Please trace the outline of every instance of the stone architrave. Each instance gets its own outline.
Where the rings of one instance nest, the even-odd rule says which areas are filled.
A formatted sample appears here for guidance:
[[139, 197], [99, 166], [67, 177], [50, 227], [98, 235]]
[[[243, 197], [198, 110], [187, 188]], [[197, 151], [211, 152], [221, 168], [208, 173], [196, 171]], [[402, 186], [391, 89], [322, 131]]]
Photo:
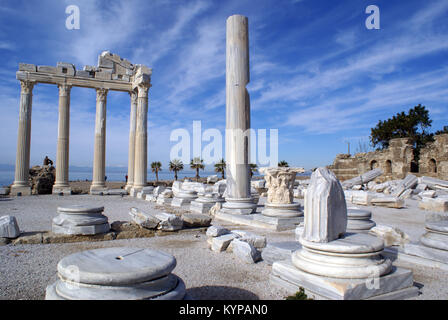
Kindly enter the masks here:
[[245, 215], [254, 213], [257, 207], [251, 195], [250, 183], [249, 152], [249, 146], [250, 134], [248, 134], [250, 127], [250, 98], [246, 87], [250, 80], [249, 71], [249, 52], [248, 29], [248, 18], [241, 15], [233, 15], [228, 18], [226, 24], [226, 153], [227, 175], [227, 188], [226, 201], [220, 211], [224, 213]]
[[181, 300], [186, 298], [186, 289], [183, 280], [171, 273], [176, 266], [176, 260], [172, 255], [159, 251], [143, 248], [116, 247], [118, 248], [103, 248], [80, 252], [68, 256], [59, 261], [57, 268], [59, 277], [57, 281], [46, 288], [46, 300]]
[[19, 194], [24, 195], [31, 195], [31, 187], [29, 183], [30, 152], [31, 134], [32, 95], [32, 93], [35, 82], [31, 81], [21, 81], [21, 89], [19, 113], [19, 121], [17, 143], [17, 150], [15, 172], [15, 179], [13, 185], [12, 184], [10, 194], [15, 196]]
[[[325, 168], [319, 168], [312, 174], [311, 183], [305, 195], [305, 213], [304, 230], [299, 240], [302, 248], [292, 254], [291, 260], [273, 262], [271, 281], [290, 291], [298, 291], [300, 287], [305, 288], [305, 292], [315, 298], [336, 299], [379, 299], [383, 298], [396, 299], [411, 297], [418, 294], [418, 289], [413, 286], [413, 280], [412, 271], [400, 268], [392, 267], [391, 261], [382, 256], [384, 245], [383, 240], [365, 233], [345, 233], [347, 225], [347, 210], [342, 187], [332, 172]], [[372, 280], [379, 283], [372, 285]]]
[[54, 194], [59, 194], [61, 193], [71, 195], [71, 189], [69, 185], [69, 143], [70, 121], [70, 96], [71, 86], [62, 83], [59, 87], [59, 110], [58, 133], [58, 139], [56, 163], [56, 177], [52, 192]]
[[93, 170], [93, 177], [92, 184], [90, 188], [90, 193], [93, 194], [99, 193], [107, 191], [107, 188], [105, 182], [105, 172], [106, 150], [106, 109], [107, 97], [108, 89], [97, 89], [96, 111], [95, 134], [94, 155]]
[[127, 183], [125, 188], [128, 192], [133, 187], [134, 181], [134, 175], [135, 153], [135, 138], [136, 130], [137, 112], [138, 94], [134, 91], [130, 92], [131, 101], [130, 122], [129, 141], [128, 164], [128, 178]]
[[319, 168], [311, 175], [311, 182], [307, 190], [304, 201], [305, 213], [305, 227], [302, 236], [306, 241], [323, 243], [338, 239], [342, 235], [346, 232], [347, 222], [347, 208], [343, 189], [339, 181], [331, 171], [325, 168]]
[[297, 173], [301, 173], [305, 171], [303, 168], [262, 168], [258, 171], [265, 175], [266, 185], [268, 189], [267, 194], [267, 201], [264, 209], [262, 212], [263, 215], [271, 217], [284, 218], [289, 218], [301, 216], [304, 213], [299, 210], [300, 204], [298, 203], [294, 203], [294, 184]]
[[58, 207], [57, 211], [59, 215], [53, 219], [52, 228], [52, 232], [54, 233], [70, 235], [92, 235], [109, 232], [110, 228], [107, 217], [103, 215], [104, 207], [96, 207], [77, 205], [72, 206]]

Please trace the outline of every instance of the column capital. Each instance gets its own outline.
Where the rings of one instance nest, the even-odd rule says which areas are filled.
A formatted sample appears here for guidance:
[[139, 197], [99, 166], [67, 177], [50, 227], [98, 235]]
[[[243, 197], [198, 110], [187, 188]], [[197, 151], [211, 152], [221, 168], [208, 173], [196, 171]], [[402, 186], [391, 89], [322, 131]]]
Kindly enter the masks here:
[[137, 104], [138, 94], [136, 91], [130, 91], [129, 94], [131, 98], [131, 103], [133, 104]]
[[100, 88], [98, 89], [96, 89], [97, 96], [97, 100], [105, 100], [107, 96], [108, 90], [109, 89]]
[[22, 80], [20, 81], [21, 85], [21, 93], [27, 94], [31, 94], [35, 83], [34, 81]]
[[152, 86], [148, 83], [142, 83], [137, 86], [138, 90], [138, 97], [141, 98], [147, 98], [148, 96], [149, 88]]
[[58, 84], [59, 92], [59, 96], [69, 96], [71, 91], [72, 86], [67, 84]]

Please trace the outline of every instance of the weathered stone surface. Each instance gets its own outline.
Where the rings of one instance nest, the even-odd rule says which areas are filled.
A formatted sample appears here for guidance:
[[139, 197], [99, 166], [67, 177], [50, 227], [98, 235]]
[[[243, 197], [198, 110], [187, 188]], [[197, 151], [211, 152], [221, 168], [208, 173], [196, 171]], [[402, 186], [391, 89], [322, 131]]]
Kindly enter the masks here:
[[406, 205], [404, 205], [404, 200], [393, 196], [388, 197], [384, 196], [385, 197], [380, 197], [372, 198], [371, 200], [371, 204], [375, 206], [382, 206], [392, 208], [402, 208]]
[[219, 179], [217, 175], [211, 175], [213, 176], [208, 176], [207, 179], [207, 183], [214, 183], [218, 182]]
[[63, 258], [58, 264], [58, 270], [59, 280], [54, 284], [47, 287], [46, 299], [67, 300], [118, 300], [183, 299], [185, 295], [185, 286], [181, 279], [170, 273], [176, 267], [176, 261], [174, 257], [163, 252], [148, 249], [119, 247], [121, 248], [105, 248], [81, 252]]
[[21, 71], [36, 72], [37, 70], [36, 65], [33, 64], [19, 63], [19, 71]]
[[214, 217], [216, 214], [217, 213], [222, 209], [222, 202], [217, 202], [209, 211], [209, 215], [212, 217]]
[[211, 248], [213, 251], [220, 252], [225, 251], [231, 242], [238, 237], [236, 234], [230, 233], [228, 234], [222, 235], [217, 237], [213, 237]]
[[344, 193], [346, 200], [354, 204], [361, 205], [371, 205], [371, 201], [375, 196], [376, 198], [376, 194], [371, 192], [359, 190], [345, 190]]
[[271, 204], [292, 204], [294, 199], [293, 195], [293, 191], [295, 179], [297, 173], [303, 173], [305, 170], [302, 168], [292, 168], [286, 167], [284, 168], [281, 167], [277, 168], [260, 168], [259, 171], [260, 173], [265, 175], [265, 180], [266, 182], [265, 187], [268, 188], [267, 196], [267, 202]]
[[313, 242], [328, 242], [339, 238], [346, 231], [347, 221], [347, 209], [343, 190], [341, 185], [334, 174], [329, 170], [325, 168], [318, 168], [312, 173], [310, 185], [307, 190], [305, 198], [305, 228], [302, 236], [305, 240]]
[[41, 244], [43, 239], [43, 234], [39, 232], [32, 232], [30, 233], [24, 233], [18, 238], [12, 241], [13, 246], [14, 245], [27, 244]]
[[31, 183], [32, 195], [42, 194], [52, 194], [53, 187], [55, 180], [55, 168], [50, 165], [45, 165], [43, 166], [35, 166], [30, 169], [29, 172]]
[[144, 228], [151, 229], [156, 229], [161, 221], [153, 215], [151, 214], [146, 213], [134, 207], [132, 208], [131, 208], [129, 213], [132, 218], [132, 221], [140, 226]]
[[419, 203], [419, 208], [425, 210], [440, 212], [448, 212], [448, 199], [444, 198], [428, 198], [424, 197]]
[[242, 261], [249, 264], [255, 263], [261, 260], [261, 253], [251, 244], [245, 241], [243, 241], [239, 239], [234, 239], [232, 242], [232, 251], [235, 256]]
[[153, 216], [160, 220], [160, 222], [158, 228], [159, 230], [170, 231], [174, 231], [182, 229], [183, 225], [183, 220], [179, 217], [173, 214], [162, 212], [156, 212]]
[[202, 214], [186, 213], [182, 214], [182, 219], [186, 227], [205, 227], [210, 226], [212, 219], [210, 216]]
[[356, 185], [360, 185], [365, 184], [373, 180], [378, 177], [384, 173], [381, 169], [377, 168], [373, 170], [371, 170], [359, 176], [349, 180], [344, 181], [341, 185], [345, 188], [350, 188]]
[[382, 225], [378, 225], [371, 229], [369, 233], [379, 237], [383, 239], [385, 247], [392, 246], [402, 246], [410, 241], [409, 236], [399, 229], [395, 227], [393, 227]]
[[422, 191], [422, 192], [418, 194], [423, 198], [434, 198], [436, 194], [436, 191], [432, 190], [427, 190], [429, 191]]
[[268, 265], [272, 265], [276, 261], [286, 260], [290, 260], [293, 252], [300, 249], [301, 247], [300, 243], [296, 241], [287, 241], [283, 242], [268, 243], [265, 248], [261, 253], [262, 258]]
[[209, 237], [218, 237], [227, 234], [231, 233], [230, 232], [229, 230], [223, 227], [219, 226], [212, 226], [208, 228], [206, 234]]
[[52, 66], [37, 66], [37, 72], [47, 73], [52, 74], [56, 74], [57, 72], [57, 68]]
[[0, 217], [0, 238], [6, 238], [13, 239], [17, 238], [20, 234], [20, 230], [16, 219], [14, 216], [11, 216], [7, 215], [9, 216], [4, 216]]
[[57, 73], [61, 75], [70, 76], [72, 77], [75, 76], [76, 70], [75, 66], [73, 64], [69, 63], [62, 62], [58, 62], [57, 65]]
[[52, 220], [52, 233], [72, 235], [90, 235], [109, 232], [110, 228], [107, 217], [102, 214], [104, 207], [97, 207], [77, 205], [71, 205], [73, 206], [58, 207], [58, 211], [59, 215]]
[[367, 210], [360, 209], [355, 207], [349, 207], [347, 210], [348, 223], [347, 224], [347, 232], [368, 232], [372, 228], [376, 226], [375, 222], [371, 220], [371, 211]]
[[266, 247], [266, 238], [265, 236], [261, 236], [247, 231], [239, 230], [232, 230], [232, 233], [236, 234], [240, 237], [239, 239], [250, 244], [256, 248], [261, 249]]
[[448, 181], [430, 177], [424, 176], [420, 178], [420, 183], [426, 184], [429, 188], [434, 189], [444, 190], [448, 190]]

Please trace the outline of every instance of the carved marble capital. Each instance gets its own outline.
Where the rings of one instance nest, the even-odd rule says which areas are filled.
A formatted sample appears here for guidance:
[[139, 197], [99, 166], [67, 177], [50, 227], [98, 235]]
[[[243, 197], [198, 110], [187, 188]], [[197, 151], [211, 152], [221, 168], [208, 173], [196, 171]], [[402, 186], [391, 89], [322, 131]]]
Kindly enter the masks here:
[[60, 84], [58, 85], [59, 91], [59, 96], [70, 96], [70, 94], [72, 86], [67, 84]]
[[147, 98], [148, 96], [149, 88], [152, 86], [148, 83], [143, 83], [139, 84], [137, 88], [138, 88], [138, 98]]
[[260, 168], [259, 172], [265, 175], [266, 184], [266, 188], [268, 188], [267, 197], [267, 202], [273, 204], [293, 204], [293, 191], [296, 174], [305, 171], [301, 168]]
[[31, 81], [20, 81], [21, 85], [21, 93], [24, 94], [32, 94], [32, 91], [35, 84], [35, 82]]
[[107, 97], [108, 89], [100, 88], [102, 89], [96, 89], [97, 97], [97, 101], [105, 101]]

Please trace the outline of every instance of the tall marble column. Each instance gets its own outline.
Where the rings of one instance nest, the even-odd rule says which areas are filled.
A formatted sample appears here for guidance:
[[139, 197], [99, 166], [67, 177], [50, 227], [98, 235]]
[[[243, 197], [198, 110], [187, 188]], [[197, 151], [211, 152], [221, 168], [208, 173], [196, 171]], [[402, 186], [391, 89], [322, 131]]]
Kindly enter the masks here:
[[95, 140], [94, 149], [93, 177], [92, 184], [89, 191], [92, 193], [97, 193], [102, 192], [107, 190], [105, 182], [105, 158], [106, 136], [106, 106], [108, 89], [97, 89], [96, 106]]
[[29, 183], [30, 146], [31, 136], [31, 125], [32, 103], [32, 91], [35, 83], [31, 81], [21, 81], [21, 91], [19, 111], [19, 121], [17, 143], [15, 178], [14, 182], [11, 188], [11, 195], [16, 195], [20, 193], [22, 195], [31, 195], [31, 187]]
[[129, 142], [128, 165], [128, 178], [127, 183], [125, 188], [128, 192], [133, 187], [134, 181], [134, 176], [135, 154], [135, 137], [136, 131], [137, 111], [138, 97], [138, 93], [134, 91], [130, 92], [131, 100], [130, 123]]
[[256, 211], [256, 207], [251, 196], [250, 187], [249, 148], [250, 136], [249, 132], [250, 126], [250, 98], [245, 86], [250, 82], [249, 69], [248, 22], [248, 18], [240, 15], [234, 15], [227, 18], [226, 36], [227, 40], [226, 45], [226, 152], [227, 174], [227, 191], [226, 202], [220, 212], [235, 214], [250, 214]]
[[58, 132], [57, 157], [56, 158], [56, 176], [55, 183], [53, 187], [53, 194], [57, 194], [61, 193], [66, 194], [71, 194], [71, 189], [69, 185], [69, 142], [70, 120], [70, 98], [71, 86], [64, 84], [59, 84], [59, 109]]
[[134, 178], [133, 190], [139, 191], [146, 186], [147, 182], [147, 125], [148, 103], [148, 93], [150, 85], [146, 83], [143, 83], [138, 86], [138, 97], [136, 119], [135, 147]]

